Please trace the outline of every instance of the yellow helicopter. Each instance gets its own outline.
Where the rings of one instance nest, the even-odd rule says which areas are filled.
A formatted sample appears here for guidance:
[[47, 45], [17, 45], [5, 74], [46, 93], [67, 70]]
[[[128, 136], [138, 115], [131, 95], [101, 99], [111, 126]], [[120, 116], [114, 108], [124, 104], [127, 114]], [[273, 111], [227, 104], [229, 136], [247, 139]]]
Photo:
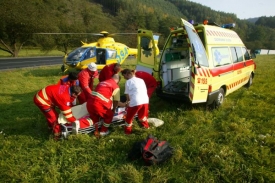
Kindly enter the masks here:
[[128, 56], [132, 55], [136, 56], [137, 52], [137, 49], [130, 48], [124, 44], [115, 41], [113, 37], [111, 37], [115, 34], [110, 34], [106, 31], [103, 31], [98, 34], [92, 34], [100, 37], [97, 42], [90, 43], [86, 43], [82, 42], [82, 46], [77, 48], [64, 56], [63, 60], [63, 64], [61, 68], [62, 71], [65, 72], [69, 69], [73, 68], [79, 70], [87, 68], [88, 64], [95, 61], [100, 71], [105, 65], [112, 63], [123, 63]]
[[[126, 45], [115, 41], [112, 36], [116, 34], [132, 34], [130, 33], [120, 33], [110, 34], [106, 31], [103, 31], [98, 34], [92, 34], [95, 35], [101, 36], [97, 42], [89, 43], [83, 43], [82, 41], [82, 46], [65, 55], [63, 59], [63, 64], [61, 70], [64, 72], [72, 68], [79, 70], [86, 69], [89, 63], [94, 62], [97, 64], [97, 69], [100, 70], [106, 65], [113, 63], [118, 63], [122, 64], [126, 59], [130, 55], [137, 56], [138, 49], [134, 48], [130, 48]], [[157, 46], [159, 36], [155, 34], [155, 43]], [[157, 47], [157, 55], [159, 54], [159, 50]]]

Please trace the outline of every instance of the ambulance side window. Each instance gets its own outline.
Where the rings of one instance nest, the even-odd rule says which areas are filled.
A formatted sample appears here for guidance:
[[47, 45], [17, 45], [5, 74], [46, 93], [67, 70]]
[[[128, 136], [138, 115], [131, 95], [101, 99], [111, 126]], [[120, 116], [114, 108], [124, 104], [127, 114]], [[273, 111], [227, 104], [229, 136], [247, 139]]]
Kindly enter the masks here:
[[232, 47], [230, 48], [231, 50], [231, 54], [233, 62], [234, 63], [238, 62], [237, 54], [235, 48], [236, 47]]
[[248, 51], [245, 47], [242, 47], [242, 51], [244, 55], [245, 60], [247, 60], [251, 59], [250, 55]]
[[238, 61], [239, 62], [244, 61], [244, 57], [242, 56], [244, 56], [240, 47], [235, 47], [237, 55]]
[[231, 55], [230, 51], [228, 47], [214, 47], [211, 49], [212, 55], [212, 57], [214, 61], [214, 66], [217, 67], [231, 64], [232, 63], [230, 54]]

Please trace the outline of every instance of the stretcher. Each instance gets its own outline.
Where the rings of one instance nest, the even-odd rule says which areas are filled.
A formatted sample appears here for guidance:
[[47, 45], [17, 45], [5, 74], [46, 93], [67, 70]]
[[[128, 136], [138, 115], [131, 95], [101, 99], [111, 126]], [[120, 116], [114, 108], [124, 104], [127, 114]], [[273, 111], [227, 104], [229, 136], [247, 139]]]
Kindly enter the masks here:
[[[72, 123], [68, 123], [62, 113], [59, 114], [58, 122], [61, 126], [61, 134], [62, 138], [66, 139], [69, 135], [73, 133], [73, 128]], [[112, 121], [111, 125], [122, 126], [126, 125], [125, 124], [126, 107], [118, 107], [116, 110], [114, 115]], [[72, 107], [72, 112], [76, 119], [83, 118], [81, 117], [89, 116], [89, 114], [86, 107], [86, 103]], [[93, 122], [93, 125], [90, 126], [85, 128], [80, 128], [77, 130], [77, 134], [85, 134], [93, 132], [98, 128], [100, 128], [103, 122], [103, 120], [99, 120], [98, 122]], [[162, 120], [155, 118], [148, 118], [148, 122], [152, 124], [156, 127], [163, 125], [164, 122]], [[136, 115], [136, 119], [137, 121], [137, 117]]]

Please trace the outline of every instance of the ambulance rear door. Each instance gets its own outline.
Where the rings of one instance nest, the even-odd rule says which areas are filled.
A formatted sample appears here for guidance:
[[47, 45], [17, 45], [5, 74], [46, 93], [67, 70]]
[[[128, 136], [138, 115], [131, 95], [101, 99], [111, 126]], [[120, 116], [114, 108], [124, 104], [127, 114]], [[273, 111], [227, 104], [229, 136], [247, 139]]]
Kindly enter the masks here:
[[156, 77], [155, 71], [158, 71], [158, 65], [157, 54], [159, 53], [158, 48], [156, 44], [158, 41], [159, 37], [158, 35], [154, 35], [152, 31], [148, 30], [140, 29], [138, 31], [137, 39], [138, 43], [137, 48], [138, 48], [137, 61], [136, 70], [139, 71], [143, 71], [147, 72], [152, 75]]
[[208, 67], [209, 67], [208, 58], [204, 47], [201, 40], [192, 24], [191, 24], [187, 21], [183, 19], [182, 20], [182, 26], [184, 27], [184, 31], [186, 36], [189, 48], [190, 55], [191, 61], [191, 69], [190, 85], [189, 98], [192, 103], [202, 103], [207, 101], [208, 91], [208, 87], [211, 79]]

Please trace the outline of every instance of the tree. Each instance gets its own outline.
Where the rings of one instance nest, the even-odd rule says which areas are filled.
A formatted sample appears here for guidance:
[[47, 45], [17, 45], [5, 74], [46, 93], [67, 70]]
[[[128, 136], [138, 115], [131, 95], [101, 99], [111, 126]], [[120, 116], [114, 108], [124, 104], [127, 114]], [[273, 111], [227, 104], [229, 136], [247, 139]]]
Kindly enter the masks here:
[[50, 14], [39, 0], [26, 1], [14, 0], [0, 0], [0, 18], [1, 16], [0, 23], [0, 50], [10, 53], [13, 57], [17, 57], [19, 52], [23, 45], [32, 40], [33, 33], [42, 31], [43, 30], [52, 30], [48, 20]]

